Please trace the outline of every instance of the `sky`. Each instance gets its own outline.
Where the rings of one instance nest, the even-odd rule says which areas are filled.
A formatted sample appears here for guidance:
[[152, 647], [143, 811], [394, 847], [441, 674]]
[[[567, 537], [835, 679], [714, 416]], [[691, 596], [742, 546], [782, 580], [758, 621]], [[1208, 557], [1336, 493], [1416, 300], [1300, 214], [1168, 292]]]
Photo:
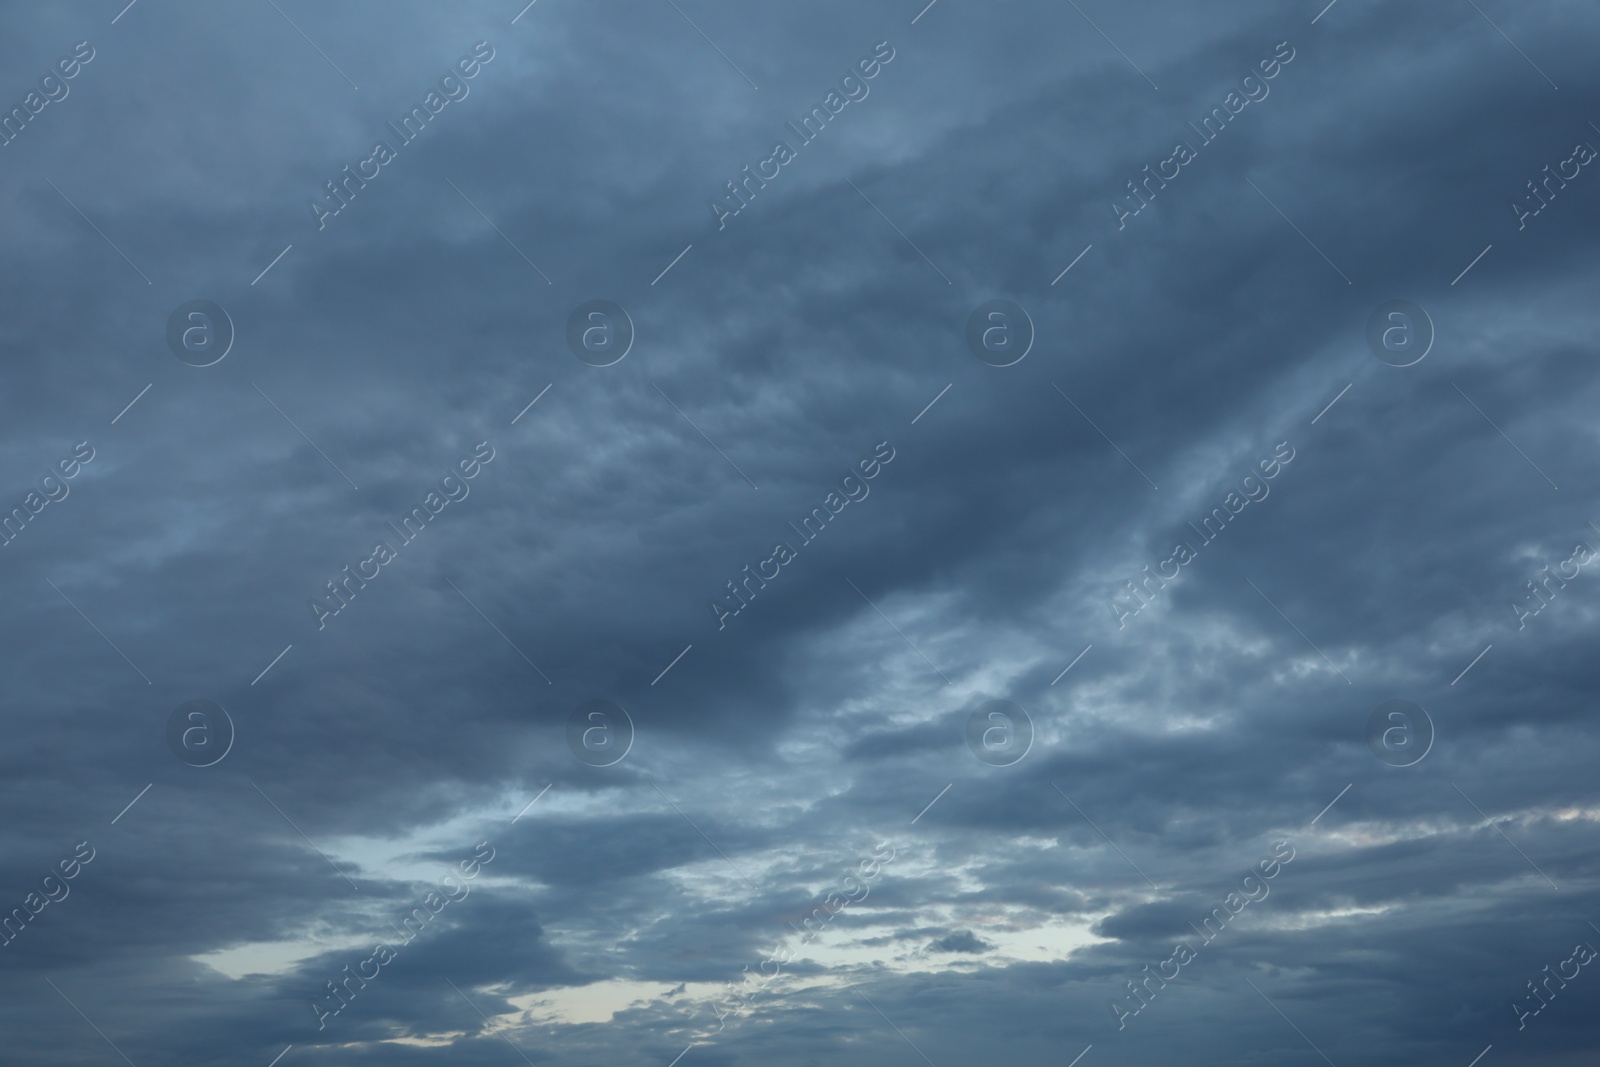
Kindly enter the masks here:
[[1572, 0], [971, 3], [967, 0], [752, 5], [710, 0], [84, 2], [0, 5], [0, 199], [5, 283], [0, 471], [6, 743], [0, 747], [0, 1042], [6, 1062], [56, 1066], [922, 1065], [1577, 1065], [1599, 1051], [1600, 729], [1600, 533], [1595, 292], [1600, 11]]

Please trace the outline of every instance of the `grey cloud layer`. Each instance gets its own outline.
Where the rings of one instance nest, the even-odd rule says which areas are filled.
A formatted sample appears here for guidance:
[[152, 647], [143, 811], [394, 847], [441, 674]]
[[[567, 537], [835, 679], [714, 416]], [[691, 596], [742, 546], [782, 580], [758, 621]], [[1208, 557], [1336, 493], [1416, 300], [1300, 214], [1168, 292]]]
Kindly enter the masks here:
[[[1600, 536], [1594, 421], [1594, 196], [1586, 169], [1520, 229], [1510, 203], [1592, 131], [1594, 14], [1578, 6], [1190, 5], [808, 5], [778, 12], [718, 3], [522, 4], [172, 7], [4, 8], [7, 101], [87, 38], [96, 57], [1, 153], [7, 282], [3, 497], [18, 504], [82, 440], [95, 457], [2, 549], [10, 740], [0, 761], [0, 899], [16, 905], [83, 839], [97, 857], [1, 951], [5, 1046], [26, 1063], [152, 1062], [324, 1064], [465, 1064], [566, 1063], [694, 1064], [923, 1063], [982, 1062], [1120, 1064], [1332, 1062], [1430, 1064], [1587, 1063], [1600, 984], [1583, 972], [1520, 1030], [1511, 1004], [1595, 931], [1596, 579], [1586, 568], [1518, 630], [1527, 580]], [[321, 1032], [309, 1006], [480, 839], [497, 849], [477, 883]], [[881, 39], [895, 59], [722, 230], [705, 202]], [[705, 603], [886, 439], [894, 462], [721, 633]], [[305, 603], [487, 439], [494, 463], [321, 632]], [[321, 231], [305, 205], [481, 40], [495, 59]], [[1280, 839], [1297, 858], [1125, 1028], [1109, 1008]], [[1109, 603], [1286, 439], [1294, 461], [1123, 628]], [[1294, 60], [1121, 229], [1113, 204], [1281, 40]], [[162, 736], [170, 709], [198, 697], [226, 706], [239, 733], [228, 759], [202, 770], [175, 761]], [[1374, 706], [1397, 696], [1422, 704], [1438, 729], [1433, 752], [1409, 769], [1374, 760], [1364, 732]], [[1025, 361], [994, 369], [966, 350], [966, 315], [995, 296], [1027, 307], [1038, 337]], [[1365, 347], [1367, 314], [1394, 297], [1425, 305], [1438, 335], [1421, 364], [1387, 367]], [[595, 369], [567, 351], [567, 314], [595, 297], [626, 306], [638, 333], [626, 360]], [[566, 749], [567, 715], [596, 696], [626, 707], [638, 734], [625, 761], [594, 769]], [[226, 360], [195, 369], [166, 350], [168, 313], [197, 297], [226, 307], [238, 334]], [[991, 698], [1027, 708], [1038, 734], [1022, 763], [987, 767], [962, 742], [968, 714]], [[869, 892], [802, 947], [797, 926], [881, 840], [897, 851]], [[799, 952], [742, 1022], [715, 1035], [714, 997], [786, 942]]]

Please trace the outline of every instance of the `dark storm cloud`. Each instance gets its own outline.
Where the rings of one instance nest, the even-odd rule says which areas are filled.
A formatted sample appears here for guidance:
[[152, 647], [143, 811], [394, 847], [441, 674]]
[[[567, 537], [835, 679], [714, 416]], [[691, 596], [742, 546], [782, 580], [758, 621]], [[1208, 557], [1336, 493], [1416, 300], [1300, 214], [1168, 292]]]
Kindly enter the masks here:
[[[1593, 18], [1583, 11], [1283, 4], [1226, 8], [816, 4], [772, 13], [708, 3], [349, 8], [243, 3], [192, 9], [142, 3], [5, 10], [6, 107], [83, 39], [96, 55], [0, 154], [8, 226], [4, 499], [32, 514], [1, 552], [10, 658], [0, 906], [18, 909], [80, 840], [97, 856], [5, 946], [9, 1043], [30, 1063], [186, 1062], [409, 1063], [540, 1062], [723, 1063], [913, 1062], [1068, 1063], [1154, 1061], [1460, 1063], [1478, 1055], [1562, 1065], [1592, 1054], [1594, 990], [1577, 977], [1520, 1030], [1511, 1003], [1595, 931], [1593, 573], [1528, 589], [1583, 541], [1596, 550], [1590, 169], [1541, 189], [1548, 204], [1522, 226], [1510, 206], [1587, 139]], [[320, 1032], [309, 1007], [482, 839], [497, 850], [477, 882]], [[707, 205], [882, 40], [895, 55], [725, 228]], [[320, 229], [310, 204], [482, 41], [494, 57]], [[970, 311], [994, 296], [1025, 305], [1038, 335], [1026, 360], [1001, 370], [975, 360], [962, 335]], [[216, 767], [182, 765], [162, 737], [171, 709], [199, 696], [227, 707], [239, 736]], [[1438, 337], [1415, 367], [1386, 367], [1365, 346], [1366, 316], [1394, 297], [1425, 305]], [[602, 370], [567, 351], [567, 315], [595, 297], [626, 306], [638, 333], [626, 360]], [[1438, 736], [1421, 764], [1390, 768], [1366, 744], [1371, 709], [1398, 696], [1427, 708]], [[238, 333], [227, 359], [195, 369], [166, 349], [167, 316], [193, 298], [224, 305]], [[567, 716], [592, 697], [621, 704], [637, 730], [625, 760], [596, 769], [568, 751]], [[1022, 763], [986, 766], [963, 743], [969, 715], [991, 698], [1019, 703], [1037, 732]], [[1280, 840], [1296, 857], [1203, 948], [1193, 930]], [[896, 455], [811, 543], [792, 530], [881, 441]], [[1191, 129], [1282, 41], [1294, 55], [1210, 144]], [[409, 544], [392, 528], [483, 441], [495, 456]], [[1283, 441], [1295, 456], [1208, 544], [1195, 528]], [[1200, 951], [1120, 1029], [1111, 1004], [1189, 938]], [[321, 629], [309, 604], [383, 542], [396, 553]], [[711, 606], [783, 541], [798, 551], [722, 630]], [[1120, 230], [1114, 206], [1180, 139], [1198, 151]], [[32, 512], [26, 494], [81, 441], [95, 450], [64, 496]], [[1177, 577], [1128, 590], [1184, 541], [1195, 551]], [[860, 895], [847, 881], [882, 842], [895, 850]]]

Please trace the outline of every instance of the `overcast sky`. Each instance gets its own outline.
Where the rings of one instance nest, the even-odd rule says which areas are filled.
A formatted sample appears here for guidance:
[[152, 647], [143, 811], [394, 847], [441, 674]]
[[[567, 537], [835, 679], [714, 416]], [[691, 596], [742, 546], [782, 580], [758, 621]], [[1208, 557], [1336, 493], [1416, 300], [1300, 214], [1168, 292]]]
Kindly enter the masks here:
[[389, 2], [87, 0], [0, 8], [0, 200], [5, 290], [0, 542], [7, 740], [0, 753], [0, 1031], [8, 1062], [77, 1067], [640, 1065], [1403, 1065], [1572, 1067], [1595, 1062], [1600, 937], [1599, 518], [1595, 373], [1599, 11], [1575, 0], [1032, 3], [664, 0]]

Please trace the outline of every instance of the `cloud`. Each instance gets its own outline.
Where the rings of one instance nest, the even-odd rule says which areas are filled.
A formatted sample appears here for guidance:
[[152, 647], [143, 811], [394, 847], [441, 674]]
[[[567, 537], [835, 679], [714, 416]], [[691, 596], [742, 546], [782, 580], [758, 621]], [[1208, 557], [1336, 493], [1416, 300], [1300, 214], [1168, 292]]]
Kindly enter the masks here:
[[968, 930], [962, 930], [953, 932], [928, 944], [929, 951], [944, 953], [967, 953], [978, 954], [993, 948], [992, 944], [981, 939]]
[[[29, 1063], [148, 1062], [385, 1063], [535, 1063], [816, 1062], [962, 1061], [1141, 1063], [1199, 1053], [1232, 1062], [1468, 1063], [1483, 1050], [1550, 1067], [1592, 1058], [1595, 995], [1579, 977], [1520, 1029], [1508, 1006], [1594, 931], [1595, 592], [1589, 572], [1539, 586], [1578, 541], [1597, 541], [1590, 174], [1538, 186], [1548, 204], [1520, 230], [1509, 204], [1588, 139], [1594, 15], [1574, 6], [1394, 10], [1376, 5], [919, 7], [678, 5], [394, 5], [383, 17], [284, 2], [222, 9], [17, 9], [0, 44], [13, 101], [83, 39], [96, 57], [2, 152], [8, 251], [0, 498], [23, 508], [45, 469], [86, 441], [96, 458], [2, 547], [9, 731], [0, 764], [0, 919], [84, 840], [97, 858], [3, 945], [14, 1056]], [[882, 40], [896, 58], [721, 232], [706, 202]], [[481, 40], [495, 58], [320, 231], [308, 203]], [[496, 852], [472, 886], [320, 1030], [310, 1008], [483, 840]], [[1123, 1028], [1111, 1010], [1281, 840], [1297, 857]], [[1295, 58], [1119, 230], [1113, 205], [1282, 41]], [[367, 584], [331, 589], [482, 441], [496, 458]], [[741, 583], [880, 441], [896, 458], [773, 581]], [[999, 369], [968, 349], [967, 316], [996, 297], [1026, 307], [1036, 338], [1024, 361]], [[226, 707], [237, 734], [226, 760], [200, 769], [173, 757], [167, 717], [195, 698]], [[1427, 358], [1400, 369], [1368, 350], [1367, 318], [1394, 298], [1426, 307], [1436, 335]], [[596, 298], [626, 307], [636, 334], [627, 358], [602, 369], [568, 350], [568, 317]], [[227, 309], [235, 345], [209, 368], [176, 359], [165, 336], [174, 308], [201, 298]], [[1031, 718], [1032, 748], [1010, 767], [974, 759], [967, 721], [988, 700], [1011, 700]], [[1411, 768], [1375, 759], [1368, 718], [1396, 697], [1427, 709], [1434, 747]], [[607, 768], [574, 756], [572, 713], [589, 699], [626, 709], [632, 748]], [[1196, 528], [1282, 442], [1295, 458], [1210, 541]], [[1182, 541], [1199, 547], [1176, 577], [1148, 578]], [[750, 600], [720, 631], [713, 600]], [[312, 600], [349, 601], [320, 631]], [[1546, 602], [1519, 630], [1514, 603]]]

